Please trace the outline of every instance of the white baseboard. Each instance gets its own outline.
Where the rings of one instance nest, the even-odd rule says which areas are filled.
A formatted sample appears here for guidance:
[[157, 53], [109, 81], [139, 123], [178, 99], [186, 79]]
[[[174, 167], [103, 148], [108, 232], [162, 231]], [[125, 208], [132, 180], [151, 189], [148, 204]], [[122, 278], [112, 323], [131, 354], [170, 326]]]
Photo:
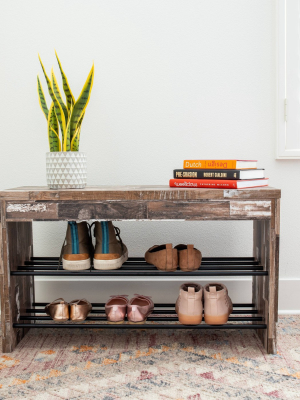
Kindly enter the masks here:
[[[35, 293], [37, 302], [50, 302], [57, 298], [62, 297], [67, 301], [80, 298], [86, 298], [92, 302], [106, 302], [110, 295], [125, 294], [132, 296], [136, 293], [152, 296], [154, 302], [158, 302], [175, 303], [181, 283], [190, 281], [199, 283], [202, 285], [214, 281], [211, 277], [202, 279], [188, 279], [184, 281], [179, 277], [154, 278], [150, 277], [145, 280], [142, 278], [107, 278], [93, 277], [73, 278], [65, 277], [55, 278], [35, 277]], [[281, 279], [279, 289], [279, 314], [300, 314], [300, 278], [296, 279]], [[224, 278], [219, 281], [225, 284], [234, 303], [250, 303], [252, 294], [251, 279], [228, 279]]]

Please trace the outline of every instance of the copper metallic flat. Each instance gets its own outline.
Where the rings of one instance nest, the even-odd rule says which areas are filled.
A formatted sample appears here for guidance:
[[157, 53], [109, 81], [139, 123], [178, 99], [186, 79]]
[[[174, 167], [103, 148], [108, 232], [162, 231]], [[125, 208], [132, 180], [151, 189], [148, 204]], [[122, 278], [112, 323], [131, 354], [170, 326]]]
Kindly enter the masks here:
[[67, 321], [69, 318], [69, 306], [67, 302], [62, 298], [59, 298], [50, 303], [51, 304], [46, 305], [45, 310], [46, 314], [50, 316], [53, 320], [63, 322], [63, 321]]
[[78, 300], [74, 300], [69, 303], [70, 309], [70, 320], [77, 322], [80, 322], [85, 320], [92, 309], [92, 306], [90, 302], [85, 299], [76, 299]]
[[105, 305], [105, 312], [107, 317], [108, 323], [121, 324], [124, 322], [125, 317], [127, 309], [128, 302], [127, 295], [119, 295], [117, 296], [111, 296], [111, 298]]
[[152, 313], [154, 306], [154, 304], [150, 297], [137, 294], [135, 294], [135, 297], [130, 300], [128, 305], [127, 308], [127, 315], [129, 323], [139, 323], [141, 324], [145, 322], [148, 316]]

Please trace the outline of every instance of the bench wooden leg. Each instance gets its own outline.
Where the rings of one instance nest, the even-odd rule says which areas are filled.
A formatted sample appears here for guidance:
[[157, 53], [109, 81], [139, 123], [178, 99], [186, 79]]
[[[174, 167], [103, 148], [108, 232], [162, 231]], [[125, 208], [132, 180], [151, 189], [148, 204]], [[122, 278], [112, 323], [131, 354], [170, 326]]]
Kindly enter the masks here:
[[257, 330], [258, 336], [262, 342], [266, 351], [270, 354], [276, 354], [276, 324], [278, 320], [278, 293], [279, 271], [279, 230], [280, 200], [272, 200], [272, 216], [271, 220], [254, 221], [254, 228], [253, 253], [255, 258], [264, 266], [264, 270], [269, 272], [269, 276], [259, 276], [253, 277], [253, 288], [252, 292], [253, 298], [252, 300], [267, 325], [267, 330]]
[[21, 314], [26, 316], [26, 309], [31, 308], [34, 300], [34, 278], [25, 276], [10, 276], [10, 271], [17, 270], [18, 265], [23, 265], [24, 261], [29, 260], [32, 255], [32, 222], [5, 222], [4, 207], [2, 207], [1, 230], [1, 273], [0, 277], [1, 293], [1, 317], [2, 339], [2, 352], [7, 353], [12, 352], [16, 346], [28, 331], [28, 328], [13, 328], [13, 323], [18, 322]]

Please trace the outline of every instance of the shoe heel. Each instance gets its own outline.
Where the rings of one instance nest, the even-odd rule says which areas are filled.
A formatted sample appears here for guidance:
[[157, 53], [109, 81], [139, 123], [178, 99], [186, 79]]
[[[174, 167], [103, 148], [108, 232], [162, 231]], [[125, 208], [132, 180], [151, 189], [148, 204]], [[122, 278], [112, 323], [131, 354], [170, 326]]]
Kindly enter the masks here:
[[132, 321], [129, 321], [129, 324], [138, 325], [139, 324], [143, 324], [147, 321], [145, 319], [144, 321], [140, 321], [136, 322]]
[[200, 316], [190, 316], [178, 313], [178, 319], [181, 324], [186, 325], [197, 325], [201, 324], [202, 320], [202, 315]]
[[214, 316], [204, 315], [204, 319], [206, 324], [211, 325], [223, 325], [227, 323], [228, 321], [229, 315], [225, 314], [226, 315], [218, 316]]
[[91, 265], [90, 263], [90, 259], [74, 261], [66, 260], [63, 257], [62, 263], [63, 261], [63, 269], [68, 270], [75, 270], [73, 271], [85, 270], [90, 269]]
[[116, 324], [120, 325], [118, 324], [123, 324], [124, 322], [124, 320], [120, 321], [116, 321], [118, 322], [111, 321], [107, 321], [108, 324], [112, 324], [112, 325]]

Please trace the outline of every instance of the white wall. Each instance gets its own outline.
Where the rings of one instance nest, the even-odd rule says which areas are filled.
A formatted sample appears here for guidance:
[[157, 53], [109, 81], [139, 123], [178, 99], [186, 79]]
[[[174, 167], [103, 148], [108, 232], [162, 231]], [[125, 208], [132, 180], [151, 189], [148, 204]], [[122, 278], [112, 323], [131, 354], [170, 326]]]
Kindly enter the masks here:
[[[271, 185], [282, 189], [280, 275], [284, 286], [294, 290], [298, 297], [286, 301], [285, 292], [281, 291], [281, 304], [284, 309], [299, 309], [300, 269], [300, 215], [298, 211], [300, 160], [275, 160], [276, 123], [276, 13], [274, 0], [145, 0], [65, 1], [11, 0], [0, 5], [0, 136], [1, 189], [25, 185], [45, 185], [45, 153], [47, 149], [46, 121], [39, 107], [36, 89], [36, 74], [40, 74], [45, 92], [46, 88], [37, 56], [38, 51], [49, 73], [52, 65], [59, 76], [54, 54], [56, 48], [76, 98], [80, 92], [93, 61], [95, 62], [95, 81], [82, 129], [81, 150], [87, 152], [89, 168], [89, 184], [167, 184], [174, 168], [180, 168], [184, 158], [258, 158], [260, 167], [265, 168]], [[249, 256], [252, 250], [251, 222], [199, 222], [195, 223], [157, 222], [121, 222], [122, 236], [132, 255], [142, 255], [147, 248], [156, 243], [192, 242], [202, 250], [204, 256], [232, 255]], [[58, 255], [64, 237], [65, 223], [35, 223], [35, 255]]]

